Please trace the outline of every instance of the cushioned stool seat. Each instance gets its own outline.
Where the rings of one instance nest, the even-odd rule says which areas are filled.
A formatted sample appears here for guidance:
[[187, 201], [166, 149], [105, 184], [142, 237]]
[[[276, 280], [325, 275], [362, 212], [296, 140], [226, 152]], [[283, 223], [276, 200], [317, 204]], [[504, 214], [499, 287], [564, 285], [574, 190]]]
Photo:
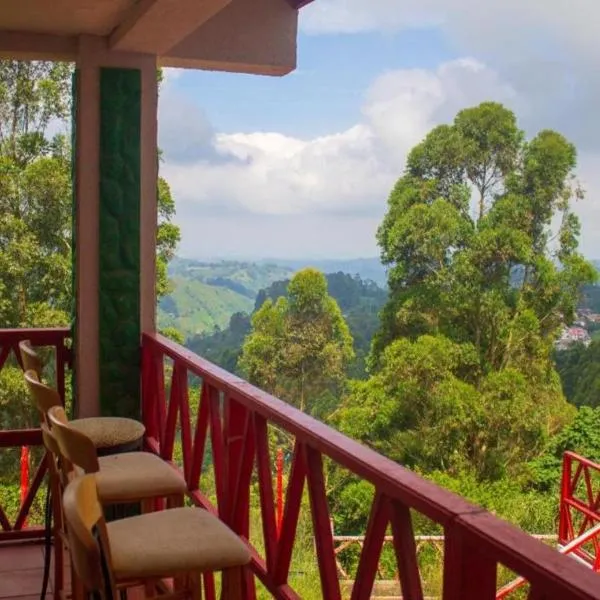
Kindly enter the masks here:
[[101, 450], [107, 448], [112, 448], [134, 444], [143, 438], [145, 432], [145, 428], [143, 424], [135, 420], [126, 418], [114, 417], [93, 417], [87, 418], [75, 419], [69, 422], [71, 427], [84, 434], [91, 439], [96, 449]]
[[202, 572], [220, 570], [245, 564], [250, 561], [250, 554], [246, 545], [223, 523], [207, 511], [196, 508], [176, 508], [165, 511], [152, 513], [112, 522], [106, 524], [113, 568], [117, 581], [150, 577], [165, 577], [187, 572]]
[[144, 498], [162, 497], [185, 494], [186, 484], [182, 476], [156, 455], [146, 452], [134, 452], [130, 453], [99, 457], [98, 461], [100, 470], [96, 475], [98, 494], [102, 503], [106, 503], [134, 501]]

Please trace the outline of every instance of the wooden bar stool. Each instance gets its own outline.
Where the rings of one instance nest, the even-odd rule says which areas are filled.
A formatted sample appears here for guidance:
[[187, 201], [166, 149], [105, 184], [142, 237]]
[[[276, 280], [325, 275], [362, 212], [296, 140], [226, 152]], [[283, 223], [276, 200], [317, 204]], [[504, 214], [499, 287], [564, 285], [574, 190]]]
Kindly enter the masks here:
[[[90, 417], [72, 420], [74, 427], [78, 428], [91, 438], [100, 455], [112, 453], [119, 451], [128, 451], [140, 449], [145, 431], [144, 424], [134, 419], [118, 417]], [[42, 383], [43, 364], [41, 358], [33, 348], [29, 340], [22, 340], [19, 344], [19, 350], [26, 378], [35, 403], [43, 419], [49, 408], [54, 405], [62, 405], [58, 392], [49, 386], [43, 386], [49, 390], [54, 390], [55, 394], [44, 392], [42, 388], [32, 389], [32, 383]]]
[[87, 592], [98, 594], [102, 600], [117, 599], [117, 590], [142, 585], [147, 589], [156, 589], [161, 579], [174, 578], [186, 581], [184, 587], [160, 598], [185, 598], [202, 599], [200, 575], [205, 572], [223, 571], [223, 600], [243, 600], [244, 568], [250, 561], [250, 550], [226, 525], [207, 511], [196, 508], [179, 508], [147, 514], [106, 523], [98, 497], [95, 476], [86, 475], [74, 479], [64, 491], [63, 506], [67, 526], [72, 564]]
[[50, 425], [50, 433], [56, 441], [64, 467], [68, 472], [69, 479], [76, 475], [87, 474], [96, 474], [99, 499], [103, 505], [143, 502], [159, 498], [167, 498], [168, 507], [182, 506], [186, 487], [185, 481], [181, 475], [158, 456], [148, 452], [131, 452], [99, 457], [92, 441], [86, 434], [67, 420], [64, 410], [61, 406], [55, 406], [49, 409], [47, 417]]

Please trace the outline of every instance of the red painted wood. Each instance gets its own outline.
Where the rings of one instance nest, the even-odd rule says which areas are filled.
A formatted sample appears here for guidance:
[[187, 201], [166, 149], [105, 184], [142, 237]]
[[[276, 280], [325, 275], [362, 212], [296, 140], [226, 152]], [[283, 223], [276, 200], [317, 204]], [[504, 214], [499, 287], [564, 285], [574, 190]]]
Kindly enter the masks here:
[[559, 542], [564, 544], [572, 537], [572, 526], [570, 510], [565, 501], [571, 495], [570, 491], [572, 476], [571, 478], [572, 457], [566, 452], [563, 457], [561, 488], [561, 500], [559, 514], [559, 526], [558, 530]]
[[487, 555], [481, 549], [469, 542], [463, 529], [459, 525], [455, 525], [445, 531], [443, 596], [444, 600], [496, 600], [496, 562]]
[[[236, 514], [239, 510], [243, 512], [246, 507], [243, 506], [245, 498], [235, 498], [238, 492], [243, 492], [240, 485], [240, 479], [244, 454], [248, 450], [245, 446], [245, 440], [247, 416], [247, 411], [230, 396], [226, 396], [224, 402], [223, 435], [225, 454], [225, 478], [226, 492], [223, 497], [224, 502], [223, 511], [227, 516], [226, 521], [235, 531], [234, 520], [242, 521], [243, 514]], [[248, 533], [239, 531], [244, 535]]]
[[30, 527], [26, 529], [5, 531], [0, 531], [0, 542], [13, 542], [32, 541], [41, 542], [45, 537], [45, 529], [40, 527]]
[[307, 472], [307, 479], [317, 554], [321, 581], [322, 597], [326, 600], [341, 600], [341, 596], [335, 560], [333, 537], [330, 522], [330, 516], [327, 501], [323, 470], [322, 457], [319, 451], [306, 445], [305, 449]]
[[249, 538], [250, 488], [251, 479], [254, 466], [255, 448], [255, 437], [254, 424], [248, 411], [230, 398], [230, 418], [227, 443], [229, 472], [230, 479], [229, 488], [231, 518], [230, 522], [233, 529], [239, 535]]
[[30, 340], [34, 346], [52, 346], [63, 342], [71, 337], [71, 330], [67, 327], [58, 327], [56, 328], [28, 328], [6, 329], [0, 329], [0, 343], [7, 343], [12, 345], [16, 345], [21, 341], [26, 340]]
[[44, 455], [39, 464], [30, 486], [28, 493], [21, 507], [15, 522], [13, 529], [18, 530], [23, 528], [28, 514], [37, 492], [43, 480], [47, 470], [47, 455]]
[[155, 411], [155, 416], [157, 427], [159, 441], [161, 445], [161, 450], [165, 438], [166, 416], [166, 397], [164, 375], [164, 361], [163, 357], [157, 354], [154, 358], [154, 374], [156, 393], [155, 400], [156, 404]]
[[[559, 516], [559, 541], [563, 546], [568, 544], [583, 534], [600, 521], [600, 489], [594, 490], [592, 474], [600, 475], [600, 466], [592, 461], [571, 452], [566, 452], [563, 457], [563, 470], [561, 484], [561, 494]], [[581, 547], [574, 549], [573, 553], [586, 562], [596, 570], [600, 569], [600, 541], [599, 536], [595, 536], [591, 541], [593, 552], [589, 552], [589, 546], [585, 549]], [[582, 517], [575, 532], [575, 515]]]
[[392, 502], [390, 506], [390, 519], [392, 530], [394, 546], [402, 592], [404, 600], [424, 600], [417, 556], [417, 552], [411, 516], [409, 508], [397, 502]]
[[217, 494], [217, 499], [219, 516], [222, 520], [227, 521], [227, 495], [225, 463], [220, 403], [219, 390], [211, 385], [209, 387], [209, 419], [215, 483]]
[[204, 457], [209, 418], [209, 407], [210, 401], [208, 384], [203, 384], [202, 387], [197, 419], [193, 445], [193, 453], [188, 482], [188, 486], [190, 490], [194, 490], [198, 489]]
[[184, 368], [177, 361], [173, 368], [170, 389], [170, 395], [164, 432], [164, 436], [161, 445], [161, 455], [164, 460], [172, 460], [178, 413], [179, 412], [181, 388], [181, 379], [186, 376]]
[[254, 420], [256, 437], [257, 459], [257, 466], [262, 517], [263, 534], [267, 567], [271, 573], [274, 567], [277, 548], [277, 533], [275, 516], [272, 480], [271, 462], [269, 453], [268, 434], [267, 424], [265, 419], [255, 414]]
[[[506, 523], [412, 473], [233, 375], [224, 371], [157, 334], [144, 334], [143, 341], [161, 361], [166, 356], [203, 380], [207, 402], [203, 418], [202, 402], [192, 448], [191, 485], [203, 462], [197, 455], [203, 448], [202, 438], [210, 426], [220, 516], [224, 516], [221, 507], [231, 501], [231, 489], [245, 488], [244, 458], [231, 458], [229, 450], [237, 443], [231, 410], [221, 419], [220, 395], [233, 401], [249, 415], [245, 423], [254, 421], [260, 504], [273, 506], [272, 476], [265, 432], [268, 422], [281, 428], [295, 440], [295, 451], [287, 491], [281, 537], [270, 543], [276, 558], [268, 565], [250, 545], [252, 560], [250, 568], [276, 599], [289, 600], [298, 598], [287, 582], [305, 478], [307, 470], [324, 598], [339, 597], [321, 462], [321, 455], [326, 456], [373, 485], [379, 495], [389, 498], [392, 529], [400, 569], [403, 573], [403, 597], [420, 599], [409, 509], [418, 511], [446, 528], [449, 535], [445, 556], [445, 600], [495, 597], [495, 567], [499, 562], [532, 582], [534, 590], [560, 600], [600, 600], [597, 575]], [[190, 496], [200, 507], [211, 504], [198, 490], [190, 489]], [[159, 451], [161, 443], [150, 435], [148, 447]], [[311, 463], [308, 469], [303, 455], [305, 446]], [[594, 502], [588, 499], [584, 509], [591, 510]], [[575, 510], [573, 502], [562, 509]], [[249, 599], [254, 597], [250, 587], [246, 592]], [[248, 443], [244, 437], [243, 452]]]
[[527, 598], [529, 600], [548, 600], [552, 597], [540, 590], [534, 587], [532, 587], [529, 592]]
[[283, 515], [283, 452], [282, 448], [277, 448], [276, 471], [276, 484], [277, 510], [276, 514], [277, 532], [278, 536], [280, 534]]
[[262, 557], [257, 553], [256, 549], [250, 546], [251, 560], [250, 569], [272, 595], [276, 600], [301, 600], [299, 595], [287, 584], [283, 584], [277, 585], [267, 568], [266, 564]]
[[13, 348], [12, 345], [5, 344], [7, 345], [4, 345], [1, 352], [0, 353], [0, 370], [2, 369]]
[[189, 399], [188, 378], [186, 372], [180, 383], [181, 389], [179, 397], [180, 402], [179, 407], [181, 434], [181, 441], [183, 461], [183, 470], [185, 479], [189, 484], [190, 478], [190, 474], [192, 462], [192, 450], [191, 427], [190, 418]]
[[4, 531], [11, 531], [12, 527], [7, 516], [2, 507], [1, 505], [0, 508], [0, 526], [3, 532]]
[[8, 430], [0, 431], [0, 448], [7, 448], [24, 446], [39, 446], [43, 445], [43, 441], [40, 429], [23, 429], [19, 430]]
[[156, 398], [157, 388], [154, 379], [155, 374], [153, 362], [155, 360], [151, 345], [145, 344], [142, 348], [142, 419], [146, 429], [146, 436], [158, 439], [159, 435], [156, 413], [157, 402]]
[[435, 521], [443, 524], [454, 519], [456, 515], [480, 510], [458, 496], [431, 483], [383, 456], [336, 431], [290, 405], [251, 385], [240, 378], [216, 366], [157, 333], [147, 333], [143, 335], [143, 342], [151, 344], [165, 356], [181, 361], [187, 369], [226, 394], [235, 396], [236, 400], [251, 410], [284, 429], [289, 434], [303, 442], [307, 442], [343, 467], [349, 469], [357, 476], [373, 483], [378, 490], [392, 498], [398, 499]]
[[286, 497], [283, 520], [273, 575], [275, 585], [280, 586], [287, 583], [297, 526], [306, 475], [306, 464], [303, 444], [296, 442], [293, 454], [291, 469]]
[[389, 501], [382, 495], [376, 493], [372, 506], [359, 563], [351, 596], [351, 600], [370, 600], [374, 582], [376, 577], [379, 561], [389, 519]]
[[204, 573], [203, 576], [206, 600], [216, 600], [216, 595], [215, 588], [214, 577], [213, 573]]
[[207, 496], [198, 490], [195, 490], [188, 493], [189, 497], [195, 505], [204, 509], [208, 511], [215, 516], [218, 516], [218, 511], [217, 507], [213, 504]]

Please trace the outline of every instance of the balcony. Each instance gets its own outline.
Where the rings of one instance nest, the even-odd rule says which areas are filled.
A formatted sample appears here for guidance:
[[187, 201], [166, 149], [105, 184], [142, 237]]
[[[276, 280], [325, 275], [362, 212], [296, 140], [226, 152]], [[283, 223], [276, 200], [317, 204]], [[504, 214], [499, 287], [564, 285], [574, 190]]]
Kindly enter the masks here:
[[[284, 600], [313, 596], [333, 600], [348, 596], [354, 600], [371, 598], [374, 584], [381, 574], [380, 556], [383, 545], [395, 557], [397, 582], [403, 598], [414, 600], [440, 596], [446, 600], [466, 600], [522, 597], [524, 586], [514, 596], [498, 588], [516, 575], [529, 582], [528, 599], [600, 599], [600, 579], [581, 562], [596, 563], [597, 498], [592, 491], [591, 465], [571, 455], [565, 472], [559, 541], [564, 545], [576, 535], [570, 511], [575, 509], [586, 516], [587, 540], [573, 543], [580, 561], [562, 555], [548, 545], [449, 492], [433, 484], [157, 334], [143, 334], [141, 386], [147, 450], [155, 453], [184, 474], [189, 503], [218, 514], [250, 547], [252, 558], [245, 584], [246, 599], [271, 597]], [[17, 509], [0, 505], [0, 597], [39, 596], [42, 570], [43, 497], [46, 468], [40, 431], [36, 427], [0, 432], [0, 448], [15, 458], [24, 446], [38, 462], [31, 472]], [[372, 485], [374, 495], [360, 556], [349, 574], [341, 568], [330, 521], [331, 509], [325, 478], [332, 463]], [[0, 330], [0, 367], [15, 359], [18, 341], [30, 338], [35, 346], [48, 347], [53, 357], [51, 368], [64, 399], [66, 374], [70, 364], [67, 329]], [[424, 519], [439, 527], [439, 585], [437, 590], [425, 589], [413, 523]], [[282, 472], [286, 486], [281, 499], [274, 492], [274, 440], [283, 434], [293, 448]], [[312, 574], [298, 572], [297, 553], [303, 535], [302, 549], [315, 564]], [[217, 598], [218, 582], [210, 575], [205, 577], [205, 598]], [[586, 501], [574, 498], [578, 480], [589, 492]], [[50, 581], [49, 594], [60, 597]], [[591, 553], [583, 548], [592, 538]], [[307, 529], [311, 543], [305, 544]]]

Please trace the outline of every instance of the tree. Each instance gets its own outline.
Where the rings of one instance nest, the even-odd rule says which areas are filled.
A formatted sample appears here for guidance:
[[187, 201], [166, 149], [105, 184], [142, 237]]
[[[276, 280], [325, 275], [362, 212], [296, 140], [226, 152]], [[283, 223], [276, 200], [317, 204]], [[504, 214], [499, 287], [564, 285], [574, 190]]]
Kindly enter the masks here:
[[66, 118], [70, 109], [70, 71], [64, 64], [8, 61], [0, 61], [0, 323], [5, 327], [64, 325], [68, 323], [71, 293], [71, 183], [69, 146], [66, 138], [60, 134], [48, 139], [46, 132], [50, 122]]
[[527, 142], [512, 112], [498, 104], [489, 102], [460, 112], [452, 124], [436, 127], [408, 156], [406, 170], [390, 194], [387, 212], [377, 234], [383, 261], [388, 267], [389, 299], [383, 311], [381, 327], [373, 343], [370, 359], [371, 381], [356, 388], [345, 404], [349, 414], [360, 413], [361, 404], [384, 407], [377, 419], [362, 415], [365, 429], [360, 436], [381, 445], [375, 431], [382, 418], [388, 452], [395, 458], [425, 469], [472, 467], [480, 478], [497, 478], [516, 471], [543, 446], [544, 440], [570, 419], [572, 411], [566, 405], [552, 361], [553, 344], [563, 323], [572, 321], [580, 287], [594, 280], [594, 269], [577, 251], [580, 222], [570, 209], [572, 200], [584, 197], [573, 176], [577, 151], [561, 134], [545, 130]]
[[[71, 66], [63, 63], [0, 61], [0, 327], [36, 327], [69, 325], [72, 305], [72, 201], [71, 150], [69, 139], [63, 134], [50, 132], [61, 127], [65, 129], [71, 113]], [[164, 293], [167, 286], [166, 265], [172, 256], [179, 238], [179, 229], [171, 222], [176, 209], [168, 186], [164, 179], [159, 179], [157, 247], [157, 293]], [[0, 376], [3, 392], [0, 399], [2, 423], [15, 426], [34, 425], [36, 413], [23, 409], [30, 406], [22, 377], [15, 364], [6, 364]]]
[[[48, 135], [50, 124], [65, 124], [71, 112], [71, 66], [65, 63], [0, 61], [0, 325], [6, 327], [68, 325], [71, 306], [71, 270], [72, 248], [71, 239], [72, 193], [70, 144], [64, 134]], [[175, 205], [169, 186], [163, 178], [158, 179], [157, 272], [157, 293], [160, 297], [168, 291], [167, 265], [173, 256], [180, 237], [179, 227], [172, 222], [175, 212]]]
[[168, 277], [168, 264], [174, 258], [176, 249], [181, 237], [180, 232], [180, 228], [175, 224], [172, 221], [176, 211], [175, 202], [172, 196], [170, 188], [165, 178], [159, 177], [158, 182], [158, 218], [156, 246], [157, 255], [156, 268], [156, 288], [157, 298], [160, 298], [168, 294], [172, 290], [172, 285]]
[[567, 350], [555, 352], [556, 367], [561, 378], [564, 394], [569, 401], [577, 407], [586, 406], [596, 407], [600, 406], [600, 340], [594, 340], [587, 348], [582, 344], [576, 344]]
[[326, 277], [316, 269], [306, 269], [294, 275], [287, 288], [287, 297], [281, 297], [274, 301], [268, 298], [252, 318], [252, 330], [245, 340], [239, 365], [252, 383], [284, 399], [304, 411], [317, 415], [323, 415], [328, 412], [332, 401], [336, 401], [345, 380], [346, 368], [353, 357], [352, 338], [336, 301], [328, 295]]

